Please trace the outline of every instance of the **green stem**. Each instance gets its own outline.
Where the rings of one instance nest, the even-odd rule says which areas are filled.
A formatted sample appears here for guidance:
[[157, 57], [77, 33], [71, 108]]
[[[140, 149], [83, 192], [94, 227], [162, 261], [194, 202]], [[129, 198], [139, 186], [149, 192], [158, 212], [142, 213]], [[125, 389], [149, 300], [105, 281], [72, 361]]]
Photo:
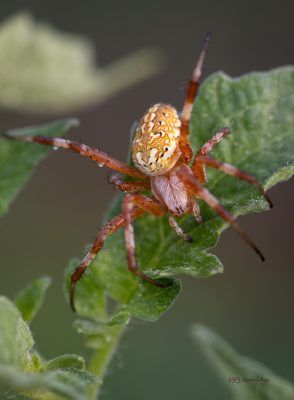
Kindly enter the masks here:
[[89, 389], [89, 400], [97, 400], [99, 396], [100, 391], [105, 373], [118, 345], [120, 339], [126, 328], [127, 324], [120, 324], [109, 327], [108, 333], [104, 337], [104, 342], [102, 347], [96, 349], [90, 361], [89, 366], [89, 371], [101, 379], [95, 386], [93, 384]]

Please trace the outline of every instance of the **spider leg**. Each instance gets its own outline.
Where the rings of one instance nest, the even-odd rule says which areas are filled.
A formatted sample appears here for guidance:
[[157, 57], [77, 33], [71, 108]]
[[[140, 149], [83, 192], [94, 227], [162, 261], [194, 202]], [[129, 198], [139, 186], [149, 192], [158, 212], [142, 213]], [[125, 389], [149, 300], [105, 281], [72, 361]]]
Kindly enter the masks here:
[[237, 168], [230, 164], [221, 162], [209, 156], [200, 156], [198, 159], [199, 162], [203, 163], [208, 166], [213, 168], [218, 169], [230, 175], [240, 179], [246, 181], [256, 187], [259, 192], [266, 200], [271, 208], [273, 207], [272, 201], [271, 200], [265, 192], [262, 186], [257, 180], [257, 179], [248, 173]]
[[188, 88], [181, 115], [181, 124], [180, 147], [181, 153], [184, 160], [188, 163], [192, 158], [192, 150], [189, 143], [189, 126], [193, 104], [196, 97], [197, 96], [201, 78], [203, 66], [208, 45], [211, 35], [209, 31], [206, 36], [204, 43], [194, 70], [193, 71], [192, 76], [189, 82]]
[[142, 279], [146, 281], [155, 286], [162, 287], [166, 287], [166, 284], [161, 283], [157, 280], [151, 278], [139, 270], [136, 260], [135, 253], [135, 242], [134, 231], [132, 223], [132, 211], [134, 206], [136, 206], [151, 214], [155, 216], [161, 216], [166, 212], [159, 205], [159, 204], [152, 199], [148, 197], [141, 194], [128, 194], [123, 198], [122, 212], [126, 222], [125, 225], [125, 242], [127, 255], [128, 265], [129, 270]]
[[189, 190], [196, 196], [204, 200], [218, 215], [232, 226], [238, 233], [242, 238], [246, 244], [250, 246], [260, 258], [263, 262], [265, 260], [264, 256], [255, 244], [250, 237], [240, 226], [235, 219], [221, 204], [209, 191], [200, 184], [190, 171], [183, 165], [178, 169], [177, 173], [180, 179], [185, 182]]
[[[75, 289], [77, 283], [85, 272], [97, 254], [102, 248], [107, 237], [115, 232], [126, 224], [124, 216], [120, 213], [109, 221], [101, 230], [97, 236], [90, 250], [83, 259], [72, 274], [71, 276], [70, 291], [70, 304], [73, 311], [75, 311], [74, 301], [74, 297]], [[143, 215], [145, 211], [136, 207], [132, 211], [130, 216], [131, 220], [139, 217]]]
[[67, 149], [83, 156], [90, 159], [98, 164], [98, 166], [104, 166], [114, 170], [121, 173], [134, 177], [143, 179], [146, 177], [140, 171], [125, 164], [111, 157], [107, 154], [97, 149], [75, 141], [69, 140], [62, 138], [56, 138], [38, 135], [36, 136], [14, 136], [10, 134], [5, 133], [1, 133], [0, 137], [1, 136], [7, 139], [28, 142], [38, 143], [38, 144], [50, 146], [56, 149], [59, 148]]
[[219, 131], [207, 142], [198, 150], [195, 157], [192, 165], [192, 169], [194, 174], [197, 178], [200, 183], [205, 183], [206, 181], [206, 175], [205, 166], [203, 162], [200, 162], [199, 157], [204, 156], [205, 156], [210, 152], [213, 150], [214, 146], [230, 133], [229, 129], [226, 127], [224, 128], [223, 128]]
[[191, 243], [193, 242], [193, 240], [189, 235], [185, 233], [181, 227], [180, 227], [175, 219], [171, 214], [168, 219], [170, 225], [177, 235], [180, 237], [184, 240]]
[[109, 182], [115, 186], [118, 190], [128, 193], [134, 193], [150, 189], [150, 183], [147, 181], [141, 181], [125, 182], [120, 179], [115, 175], [111, 175], [109, 179]]
[[196, 200], [193, 200], [192, 205], [192, 209], [195, 219], [198, 223], [202, 223], [202, 218], [200, 212], [200, 208]]

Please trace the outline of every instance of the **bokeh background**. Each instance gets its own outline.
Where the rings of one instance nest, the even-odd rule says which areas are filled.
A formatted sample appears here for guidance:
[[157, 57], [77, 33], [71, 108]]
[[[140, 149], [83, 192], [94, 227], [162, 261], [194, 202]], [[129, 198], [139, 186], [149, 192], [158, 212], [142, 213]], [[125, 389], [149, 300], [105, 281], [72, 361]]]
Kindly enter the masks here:
[[[157, 323], [132, 322], [111, 365], [101, 396], [101, 400], [128, 399], [228, 399], [227, 392], [191, 341], [188, 332], [191, 322], [202, 322], [221, 334], [242, 353], [261, 361], [278, 374], [294, 382], [293, 351], [294, 321], [293, 215], [294, 189], [293, 179], [270, 190], [275, 207], [269, 212], [239, 218], [242, 224], [252, 235], [266, 256], [267, 261], [263, 264], [230, 229], [224, 233], [214, 253], [224, 262], [225, 274], [208, 279], [200, 280], [183, 278], [183, 291], [173, 308]], [[293, 63], [294, 2], [209, 0], [157, 1], [81, 1], [26, 1], [25, 6], [37, 19], [47, 21], [64, 31], [83, 34], [94, 40], [97, 47], [97, 60], [101, 66], [145, 45], [157, 45], [167, 57], [168, 65], [165, 72], [96, 106], [91, 106], [74, 114], [82, 121], [81, 127], [71, 132], [69, 136], [102, 148], [121, 160], [127, 159], [130, 126], [153, 102], [167, 101], [180, 108], [183, 100], [185, 87], [204, 35], [209, 28], [214, 33], [206, 66], [206, 76], [219, 69], [235, 77], [253, 70], [262, 70]], [[74, 317], [64, 299], [62, 289], [64, 269], [71, 257], [80, 255], [83, 248], [98, 230], [104, 212], [115, 193], [107, 181], [108, 171], [96, 168], [90, 163], [74, 155], [60, 151], [51, 154], [37, 169], [33, 177], [11, 206], [10, 211], [0, 222], [0, 262], [1, 268], [0, 293], [11, 297], [30, 281], [44, 274], [51, 275], [55, 281], [48, 293], [44, 307], [34, 322], [32, 327], [39, 349], [44, 356], [51, 357], [67, 352], [87, 354], [82, 345], [82, 339], [70, 328]], [[49, 117], [0, 111], [0, 130], [46, 121]], [[12, 0], [1, 2], [0, 13], [1, 20], [18, 11], [23, 10], [24, 2]]]

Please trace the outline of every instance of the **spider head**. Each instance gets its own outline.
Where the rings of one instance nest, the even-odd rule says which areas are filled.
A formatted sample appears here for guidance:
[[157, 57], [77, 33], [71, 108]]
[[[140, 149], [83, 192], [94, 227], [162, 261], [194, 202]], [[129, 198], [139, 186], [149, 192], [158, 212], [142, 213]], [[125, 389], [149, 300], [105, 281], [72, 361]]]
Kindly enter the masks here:
[[180, 154], [179, 147], [179, 141], [181, 121], [175, 108], [170, 105], [162, 104], [156, 104], [150, 108], [142, 118], [139, 123], [135, 134], [132, 151], [134, 163], [139, 170], [145, 174], [151, 176], [162, 175], [171, 169], [175, 164], [179, 158]]

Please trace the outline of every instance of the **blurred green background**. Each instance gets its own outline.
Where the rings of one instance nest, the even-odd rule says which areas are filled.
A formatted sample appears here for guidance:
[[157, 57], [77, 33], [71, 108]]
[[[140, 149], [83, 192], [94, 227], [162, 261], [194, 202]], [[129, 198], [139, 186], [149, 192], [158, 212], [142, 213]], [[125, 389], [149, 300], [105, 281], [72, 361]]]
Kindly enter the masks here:
[[[294, 316], [293, 283], [293, 207], [294, 193], [293, 179], [269, 191], [275, 206], [270, 212], [241, 218], [241, 223], [256, 241], [266, 256], [266, 262], [262, 264], [232, 231], [225, 231], [215, 251], [225, 265], [225, 274], [204, 280], [183, 278], [183, 292], [172, 309], [157, 324], [132, 321], [108, 372], [101, 400], [131, 399], [225, 399], [229, 396], [189, 339], [188, 330], [191, 322], [202, 322], [226, 338], [240, 352], [260, 361], [282, 376], [294, 382], [293, 354]], [[153, 102], [167, 101], [180, 108], [184, 97], [185, 87], [206, 31], [211, 29], [213, 36], [205, 71], [206, 76], [215, 71], [222, 70], [235, 77], [253, 70], [265, 70], [282, 65], [293, 63], [293, 1], [246, 1], [155, 1], [85, 1], [78, 3], [52, 0], [44, 2], [36, 1], [26, 2], [26, 8], [39, 20], [46, 20], [64, 31], [82, 34], [93, 39], [97, 47], [97, 60], [101, 66], [145, 45], [158, 45], [167, 57], [169, 66], [164, 73], [120, 94], [97, 106], [92, 106], [74, 114], [83, 122], [80, 128], [71, 132], [70, 137], [101, 148], [120, 159], [125, 161], [128, 149], [130, 127]], [[67, 352], [86, 354], [81, 339], [70, 327], [74, 317], [64, 299], [62, 289], [64, 269], [71, 257], [80, 255], [84, 246], [98, 230], [104, 213], [115, 192], [107, 182], [109, 171], [96, 168], [90, 163], [72, 154], [60, 151], [50, 155], [38, 168], [33, 177], [15, 201], [0, 225], [0, 256], [1, 270], [0, 293], [12, 297], [17, 291], [35, 278], [45, 274], [52, 276], [55, 282], [48, 293], [44, 307], [34, 322], [32, 327], [40, 352], [48, 358]], [[40, 116], [0, 111], [0, 130], [43, 122], [57, 117]], [[1, 20], [23, 9], [23, 3], [11, 0], [0, 5]]]

